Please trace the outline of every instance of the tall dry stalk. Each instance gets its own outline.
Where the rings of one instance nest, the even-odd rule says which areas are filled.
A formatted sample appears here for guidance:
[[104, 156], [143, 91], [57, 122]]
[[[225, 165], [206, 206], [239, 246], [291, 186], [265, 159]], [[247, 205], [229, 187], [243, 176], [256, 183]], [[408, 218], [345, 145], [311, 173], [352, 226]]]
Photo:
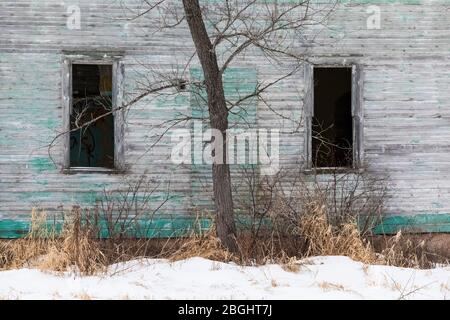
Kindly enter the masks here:
[[28, 234], [25, 238], [3, 243], [0, 253], [3, 268], [14, 269], [12, 268], [33, 267], [43, 270], [66, 271], [71, 267], [75, 267], [77, 271], [83, 274], [92, 274], [105, 268], [106, 264], [106, 259], [99, 246], [97, 241], [92, 237], [92, 230], [83, 226], [82, 222], [81, 213], [75, 209], [72, 212], [72, 216], [64, 225], [61, 233], [58, 236], [54, 228], [50, 228], [47, 224], [47, 215], [45, 211], [39, 211], [33, 208], [31, 220], [31, 226]]

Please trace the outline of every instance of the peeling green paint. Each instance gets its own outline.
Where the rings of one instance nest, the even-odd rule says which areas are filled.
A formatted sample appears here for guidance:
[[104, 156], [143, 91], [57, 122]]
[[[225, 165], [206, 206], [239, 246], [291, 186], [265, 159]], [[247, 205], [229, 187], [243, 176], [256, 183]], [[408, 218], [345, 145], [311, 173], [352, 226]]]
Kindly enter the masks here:
[[[185, 107], [189, 105], [189, 99], [187, 95], [185, 94], [175, 94], [177, 95], [172, 95], [168, 97], [166, 96], [162, 96], [157, 98], [155, 102], [155, 107], [158, 109], [162, 109], [165, 115], [169, 110], [170, 112], [170, 108], [168, 111], [168, 106], [173, 107], [171, 108], [180, 107]], [[155, 110], [150, 111], [155, 113]]]
[[43, 180], [37, 179], [35, 182], [40, 185], [45, 186], [47, 186], [49, 184], [48, 180]]
[[[125, 228], [124, 234], [131, 237], [144, 238], [165, 238], [187, 236], [191, 234], [195, 231], [207, 231], [211, 226], [211, 220], [207, 218], [197, 218], [189, 216], [177, 215], [156, 215], [149, 219], [142, 219], [138, 221], [131, 221], [123, 223], [120, 226]], [[419, 233], [450, 232], [450, 214], [421, 214], [413, 216], [394, 216], [386, 217], [382, 223], [374, 229], [375, 234], [395, 234], [399, 231]], [[20, 221], [8, 220], [0, 220], [0, 238], [9, 239], [21, 238], [27, 234], [30, 228], [30, 221]], [[100, 221], [99, 226], [100, 232], [99, 237], [104, 238], [110, 237], [106, 221]], [[49, 221], [47, 225], [48, 230], [54, 230], [57, 232], [62, 229], [62, 222], [58, 222], [54, 223]], [[242, 226], [248, 222], [238, 218], [236, 222]]]
[[48, 129], [53, 130], [58, 127], [60, 123], [59, 122], [57, 119], [53, 118], [49, 118], [43, 121], [43, 126]]
[[[242, 67], [230, 67], [223, 73], [223, 81], [224, 91], [227, 101], [236, 102], [241, 98], [250, 95], [255, 92], [257, 84], [257, 72], [256, 68]], [[193, 164], [191, 167], [193, 177], [191, 181], [192, 204], [200, 208], [212, 207], [212, 199], [209, 197], [200, 198], [200, 190], [204, 190], [206, 186], [212, 186], [211, 169], [211, 165], [205, 164]], [[244, 129], [248, 127], [254, 127], [257, 120], [257, 99], [251, 98], [232, 110], [228, 115], [229, 128]], [[205, 90], [192, 90], [190, 96], [190, 104], [192, 117], [196, 119], [203, 119], [203, 129], [206, 130], [209, 126], [209, 116], [206, 101], [207, 96]], [[200, 80], [204, 78], [202, 68], [193, 66], [190, 70], [191, 79], [195, 79]], [[250, 168], [250, 164], [232, 165], [233, 169], [239, 166]], [[194, 151], [197, 145], [204, 142], [195, 140], [192, 147]], [[194, 163], [195, 150], [192, 154]], [[202, 144], [201, 149], [205, 147]], [[194, 177], [201, 177], [201, 179]]]
[[[224, 92], [227, 100], [233, 102], [251, 94], [255, 91], [257, 84], [257, 73], [256, 68], [238, 67], [230, 67], [224, 72], [223, 77]], [[256, 121], [256, 109], [257, 103], [256, 99], [249, 99], [239, 106], [238, 110], [233, 110], [229, 114], [228, 119], [230, 123], [230, 127], [239, 123], [250, 124], [254, 124]], [[196, 91], [192, 90], [190, 98], [190, 104], [192, 112], [192, 116], [195, 118], [204, 118], [208, 119], [207, 107], [205, 102], [206, 96], [205, 90]], [[197, 67], [190, 68], [191, 79], [195, 79], [199, 80], [203, 79], [203, 73], [201, 68]]]
[[53, 199], [54, 194], [52, 192], [44, 191], [33, 191], [29, 192], [22, 192], [18, 195], [18, 199], [22, 201], [34, 202], [47, 201], [45, 200], [49, 201]]
[[30, 223], [28, 222], [12, 220], [0, 220], [0, 238], [5, 239], [15, 239], [23, 237], [27, 234], [30, 228]]
[[445, 233], [450, 232], [450, 214], [436, 214], [427, 213], [423, 214], [410, 216], [400, 216], [400, 215], [385, 217], [382, 223], [373, 230], [377, 234], [395, 234], [401, 230], [406, 232], [423, 233], [433, 233], [440, 232]]
[[[120, 229], [123, 235], [135, 238], [167, 238], [185, 236], [192, 234], [192, 232], [202, 232], [208, 230], [211, 225], [211, 220], [206, 218], [197, 219], [199, 218], [180, 216], [156, 216], [152, 219], [135, 221], [124, 222], [117, 226], [117, 231], [124, 226], [124, 230]], [[0, 220], [0, 238], [7, 239], [14, 239], [23, 237], [29, 232], [31, 224], [30, 221]], [[99, 238], [108, 238], [110, 234], [106, 221], [100, 221], [99, 225]], [[63, 222], [51, 222], [49, 221], [46, 226], [47, 230], [58, 233], [62, 228]]]
[[76, 196], [73, 198], [78, 199], [77, 203], [81, 205], [93, 205], [97, 202], [102, 198], [102, 195], [97, 192], [90, 190], [87, 192], [79, 192], [73, 195]]
[[47, 171], [51, 171], [56, 169], [56, 167], [52, 161], [47, 157], [35, 157], [29, 161], [29, 164], [33, 171], [37, 172], [38, 173], [42, 173]]

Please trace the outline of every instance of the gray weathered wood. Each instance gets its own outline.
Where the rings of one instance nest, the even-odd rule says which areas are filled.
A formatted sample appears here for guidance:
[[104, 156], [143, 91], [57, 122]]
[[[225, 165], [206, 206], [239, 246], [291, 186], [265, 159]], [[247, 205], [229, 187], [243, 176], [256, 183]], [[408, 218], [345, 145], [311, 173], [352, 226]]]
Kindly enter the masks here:
[[[163, 213], [195, 214], [198, 206], [193, 206], [191, 199], [209, 199], [211, 188], [205, 177], [192, 171], [190, 166], [175, 166], [170, 161], [171, 140], [169, 135], [149, 152], [148, 148], [154, 141], [154, 135], [162, 131], [161, 124], [180, 114], [190, 114], [189, 93], [185, 92], [160, 98], [145, 99], [126, 112], [126, 125], [115, 129], [123, 134], [122, 147], [117, 149], [115, 155], [120, 166], [126, 169], [127, 175], [102, 173], [63, 175], [60, 168], [68, 166], [67, 140], [59, 141], [50, 152], [58, 165], [54, 167], [48, 157], [46, 146], [56, 134], [69, 126], [68, 110], [69, 66], [63, 66], [65, 56], [95, 54], [94, 60], [103, 60], [104, 53], [121, 58], [117, 80], [123, 82], [123, 102], [137, 92], [139, 77], [151, 68], [168, 73], [188, 60], [195, 50], [185, 23], [161, 33], [156, 31], [153, 13], [144, 19], [129, 21], [117, 19], [124, 16], [124, 9], [117, 0], [77, 0], [82, 12], [81, 30], [69, 30], [66, 26], [68, 1], [52, 0], [1, 0], [0, 8], [0, 219], [28, 219], [30, 210], [34, 206], [56, 211], [74, 204], [91, 205], [104, 189], [124, 189], [124, 179], [133, 179], [145, 173], [164, 184], [170, 181], [170, 191], [174, 197], [163, 209]], [[308, 62], [314, 64], [355, 65], [355, 81], [363, 81], [353, 98], [363, 107], [354, 111], [355, 126], [361, 126], [354, 141], [360, 145], [359, 161], [368, 165], [373, 172], [390, 175], [389, 200], [386, 206], [386, 213], [408, 215], [435, 213], [450, 213], [450, 53], [449, 3], [442, 0], [412, 4], [400, 1], [371, 1], [366, 4], [339, 5], [329, 19], [327, 28], [305, 27], [305, 37], [293, 39], [293, 48], [306, 53]], [[257, 123], [259, 127], [280, 129], [280, 164], [285, 167], [311, 163], [305, 156], [311, 153], [308, 132], [308, 107], [313, 103], [308, 96], [312, 83], [299, 74], [277, 84], [267, 97], [273, 109], [285, 117], [276, 117], [264, 103], [258, 103]], [[233, 68], [256, 69], [260, 81], [274, 80], [281, 70], [256, 52], [248, 52]], [[381, 11], [381, 30], [367, 29], [367, 6], [377, 4]], [[128, 8], [138, 9], [140, 1], [124, 0]], [[189, 128], [189, 124], [182, 123], [176, 128]], [[198, 62], [194, 59], [191, 67], [198, 67]], [[305, 75], [312, 74], [307, 64]], [[294, 120], [303, 119], [301, 127]]]

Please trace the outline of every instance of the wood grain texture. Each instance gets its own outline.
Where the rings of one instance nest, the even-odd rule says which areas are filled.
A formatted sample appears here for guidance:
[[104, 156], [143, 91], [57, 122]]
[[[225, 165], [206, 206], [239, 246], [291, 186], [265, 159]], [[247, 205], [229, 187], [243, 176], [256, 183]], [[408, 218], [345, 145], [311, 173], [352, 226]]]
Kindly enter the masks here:
[[[118, 67], [122, 76], [123, 102], [139, 91], [139, 81], [148, 68], [155, 68], [160, 72], [171, 72], [175, 66], [182, 66], [195, 51], [186, 25], [182, 24], [161, 34], [156, 32], [153, 13], [146, 18], [131, 21], [123, 20], [124, 8], [118, 1], [100, 0], [78, 0], [81, 11], [81, 30], [67, 29], [67, 6], [60, 0], [1, 0], [0, 5], [0, 130], [0, 220], [27, 221], [32, 207], [42, 207], [58, 216], [74, 204], [90, 206], [102, 197], [103, 190], [122, 190], [128, 181], [146, 173], [166, 187], [158, 194], [162, 199], [168, 187], [173, 197], [161, 210], [161, 214], [193, 215], [197, 212], [191, 198], [211, 199], [210, 189], [206, 187], [193, 195], [192, 181], [204, 181], [209, 177], [196, 175], [189, 166], [175, 166], [170, 161], [171, 141], [168, 135], [149, 151], [156, 134], [163, 131], [161, 124], [181, 114], [191, 114], [189, 92], [144, 99], [124, 113], [123, 130], [123, 148], [118, 151], [128, 174], [84, 173], [69, 175], [60, 172], [66, 162], [64, 141], [60, 140], [50, 152], [55, 163], [51, 161], [45, 147], [57, 133], [67, 126], [65, 97], [69, 95], [63, 84], [68, 71], [63, 58], [68, 52], [123, 54]], [[364, 85], [359, 97], [361, 105], [361, 165], [368, 165], [375, 174], [388, 174], [390, 178], [387, 214], [406, 217], [433, 215], [446, 217], [450, 210], [450, 1], [362, 0], [338, 6], [326, 28], [313, 27], [305, 29], [305, 37], [294, 41], [293, 50], [306, 53], [307, 61], [312, 64], [327, 61], [331, 63], [353, 63], [358, 66], [358, 78]], [[297, 74], [274, 87], [268, 96], [272, 108], [286, 117], [277, 117], [263, 102], [257, 105], [257, 125], [264, 128], [280, 129], [281, 166], [289, 167], [304, 162], [308, 144], [304, 120], [299, 128], [297, 120], [307, 119], [304, 98], [312, 84], [305, 82], [304, 74]], [[255, 69], [259, 81], [271, 81], [281, 74], [281, 68], [270, 63], [256, 51], [247, 54], [233, 66], [242, 70]], [[381, 9], [381, 30], [367, 30], [367, 6], [376, 4]], [[139, 0], [125, 0], [127, 8], [138, 9]], [[178, 124], [177, 128], [190, 128], [190, 122]], [[194, 58], [193, 66], [200, 65]]]

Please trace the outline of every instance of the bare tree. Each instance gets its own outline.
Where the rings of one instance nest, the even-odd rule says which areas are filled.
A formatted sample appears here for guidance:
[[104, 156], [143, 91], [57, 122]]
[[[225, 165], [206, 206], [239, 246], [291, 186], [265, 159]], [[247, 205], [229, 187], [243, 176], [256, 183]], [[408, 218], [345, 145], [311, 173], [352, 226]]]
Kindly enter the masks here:
[[[174, 88], [187, 87], [203, 88], [206, 92], [206, 100], [210, 125], [221, 132], [223, 137], [229, 127], [228, 116], [236, 110], [243, 107], [249, 99], [256, 99], [277, 115], [288, 120], [294, 120], [279, 113], [271, 106], [266, 95], [270, 88], [301, 70], [306, 50], [314, 40], [314, 34], [311, 34], [311, 25], [325, 25], [336, 4], [312, 5], [309, 0], [302, 0], [285, 2], [261, 0], [227, 0], [201, 5], [199, 0], [183, 0], [181, 5], [178, 1], [164, 0], [143, 0], [137, 12], [132, 12], [132, 17], [126, 17], [127, 20], [143, 19], [147, 16], [151, 19], [157, 19], [160, 26], [155, 32], [163, 32], [168, 28], [182, 28], [187, 23], [196, 51], [189, 57], [183, 72], [169, 75], [155, 72], [146, 85], [145, 90], [123, 105], [114, 108], [100, 117], [131, 107], [145, 97], [160, 94]], [[237, 61], [244, 58], [249, 51], [275, 65], [279, 65], [279, 76], [269, 81], [258, 81], [253, 92], [240, 95], [233, 101], [228, 100], [225, 94], [223, 79], [224, 72]], [[216, 214], [217, 234], [224, 246], [233, 251], [237, 250], [230, 167], [224, 160], [212, 165], [213, 189]], [[192, 62], [196, 55], [203, 71], [204, 80], [195, 82], [184, 78], [184, 72]], [[183, 116], [166, 123], [167, 127], [163, 134], [176, 124], [193, 118], [189, 116]], [[72, 131], [88, 126], [99, 119], [95, 118], [79, 124]], [[227, 159], [227, 140], [223, 139], [222, 151], [223, 160]], [[58, 135], [51, 144], [59, 137], [68, 133], [64, 132]]]
[[[187, 20], [190, 30], [203, 71], [204, 75], [207, 94], [210, 122], [212, 127], [219, 130], [224, 137], [228, 128], [228, 108], [226, 102], [221, 73], [219, 68], [216, 54], [206, 29], [198, 0], [183, 0], [183, 4]], [[217, 214], [217, 233], [224, 245], [232, 251], [236, 251], [237, 247], [235, 239], [236, 232], [234, 219], [230, 169], [227, 164], [219, 163], [213, 163], [212, 168], [214, 197]], [[226, 160], [226, 140], [223, 139], [223, 150]]]
[[[222, 79], [222, 74], [231, 63], [241, 54], [250, 49], [258, 49], [270, 59], [275, 60], [286, 58], [293, 59], [296, 63], [292, 69], [286, 76], [290, 76], [298, 70], [299, 63], [303, 60], [303, 56], [289, 47], [293, 43], [285, 40], [299, 32], [308, 20], [309, 1], [305, 0], [292, 3], [289, 5], [279, 6], [275, 3], [262, 5], [260, 1], [224, 1], [224, 5], [216, 7], [219, 14], [212, 14], [208, 17], [208, 12], [204, 14], [198, 0], [183, 0], [184, 12], [204, 75], [208, 102], [209, 118], [212, 127], [219, 130], [223, 136], [228, 128], [228, 115], [232, 106], [227, 106]], [[230, 176], [230, 167], [226, 164], [213, 164], [212, 168], [215, 205], [217, 213], [217, 228], [218, 236], [226, 247], [234, 252], [237, 248], [235, 238], [236, 230], [233, 209], [232, 188]], [[227, 42], [231, 49], [219, 68], [216, 50], [223, 41]], [[259, 87], [250, 95], [260, 97], [273, 83], [266, 86]], [[206, 29], [205, 22], [208, 18], [213, 27], [210, 35]], [[227, 150], [226, 139], [223, 139], [223, 151], [225, 159]], [[249, 97], [244, 97], [240, 103]]]

